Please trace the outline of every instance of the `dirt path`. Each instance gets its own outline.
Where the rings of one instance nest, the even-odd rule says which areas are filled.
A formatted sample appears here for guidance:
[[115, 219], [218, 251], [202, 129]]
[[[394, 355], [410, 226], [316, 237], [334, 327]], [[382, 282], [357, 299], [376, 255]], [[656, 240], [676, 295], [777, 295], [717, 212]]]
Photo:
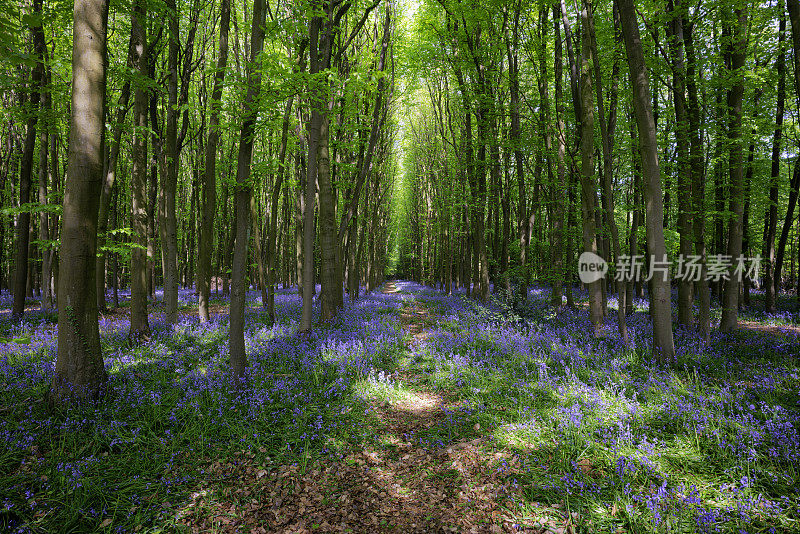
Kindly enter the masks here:
[[[205, 524], [193, 524], [193, 531], [241, 531], [246, 524], [255, 533], [277, 532], [285, 533], [336, 532], [370, 533], [377, 532], [419, 533], [451, 532], [480, 533], [514, 532], [501, 507], [506, 488], [503, 481], [508, 474], [498, 475], [498, 464], [514, 461], [508, 453], [497, 450], [483, 437], [455, 442], [446, 447], [428, 448], [413, 442], [413, 436], [447, 422], [445, 409], [455, 407], [438, 393], [415, 388], [406, 392], [399, 401], [371, 401], [371, 407], [380, 422], [379, 428], [381, 447], [367, 448], [338, 460], [327, 458], [304, 472], [300, 466], [283, 466], [272, 472], [255, 469], [248, 475], [252, 480], [233, 489], [239, 502], [250, 502], [236, 509], [232, 507], [219, 514], [200, 514]], [[425, 344], [431, 333], [425, 326], [435, 320], [423, 305], [413, 300], [401, 310], [400, 322], [411, 337], [409, 345]], [[413, 384], [415, 369], [406, 369], [402, 371]], [[384, 289], [385, 294], [398, 291], [390, 282]]]

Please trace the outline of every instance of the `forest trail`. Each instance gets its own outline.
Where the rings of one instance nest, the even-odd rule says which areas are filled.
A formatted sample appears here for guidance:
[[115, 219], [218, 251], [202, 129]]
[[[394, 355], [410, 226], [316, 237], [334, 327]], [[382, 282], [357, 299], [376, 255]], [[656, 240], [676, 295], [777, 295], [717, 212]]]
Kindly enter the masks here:
[[[377, 444], [344, 455], [326, 457], [308, 466], [284, 465], [272, 470], [244, 467], [253, 463], [245, 452], [234, 463], [237, 467], [219, 465], [217, 471], [231, 485], [217, 512], [199, 514], [205, 524], [192, 524], [192, 531], [238, 532], [245, 525], [254, 533], [278, 532], [283, 533], [338, 532], [460, 533], [545, 532], [539, 529], [515, 529], [502, 504], [515, 490], [509, 487], [507, 474], [499, 466], [515, 463], [509, 451], [499, 450], [476, 423], [472, 438], [453, 441], [446, 447], [433, 444], [433, 438], [452, 424], [452, 414], [461, 404], [454, 393], [433, 391], [416, 385], [422, 377], [420, 370], [409, 363], [391, 375], [403, 386], [400, 398], [366, 399], [376, 423]], [[420, 349], [431, 335], [429, 327], [438, 320], [423, 303], [412, 297], [398, 311], [398, 319], [408, 336], [407, 351]], [[390, 281], [383, 289], [384, 294], [399, 291]], [[240, 505], [231, 505], [230, 500], [239, 500]]]
[[[323, 532], [409, 532], [430, 533], [437, 532], [496, 533], [510, 531], [503, 527], [502, 511], [499, 504], [506, 489], [493, 468], [504, 453], [495, 453], [485, 437], [457, 442], [446, 448], [431, 448], [423, 445], [418, 436], [434, 433], [436, 428], [447, 426], [448, 413], [457, 407], [456, 396], [417, 387], [419, 370], [405, 365], [393, 375], [407, 385], [400, 399], [370, 400], [370, 409], [378, 420], [378, 429], [384, 446], [351, 453], [338, 461], [329, 460], [302, 475], [289, 468], [275, 477], [276, 484], [294, 488], [277, 513], [269, 531], [290, 533]], [[399, 311], [398, 319], [408, 337], [407, 350], [419, 349], [431, 335], [430, 327], [437, 319], [424, 304], [412, 298]], [[389, 281], [381, 291], [386, 294], [400, 292], [396, 285]]]

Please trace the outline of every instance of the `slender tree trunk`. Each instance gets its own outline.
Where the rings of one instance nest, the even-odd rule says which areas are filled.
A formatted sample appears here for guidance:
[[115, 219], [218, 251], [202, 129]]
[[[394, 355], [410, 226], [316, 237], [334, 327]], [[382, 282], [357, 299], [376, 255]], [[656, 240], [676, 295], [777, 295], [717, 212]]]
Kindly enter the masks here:
[[776, 298], [779, 293], [782, 276], [782, 270], [784, 259], [786, 246], [791, 228], [795, 220], [794, 213], [798, 196], [798, 190], [800, 187], [800, 155], [795, 159], [790, 187], [787, 210], [778, 243], [774, 273]]
[[[42, 0], [34, 0], [33, 7], [34, 24], [31, 28], [36, 63], [33, 69], [30, 82], [30, 93], [28, 115], [26, 122], [26, 133], [20, 169], [20, 176], [19, 197], [22, 210], [18, 216], [17, 225], [17, 248], [15, 258], [15, 271], [14, 294], [12, 313], [12, 319], [20, 319], [24, 314], [26, 291], [28, 283], [30, 231], [30, 212], [26, 206], [30, 201], [30, 194], [32, 183], [32, 173], [37, 132], [37, 123], [40, 112], [39, 107], [44, 79], [44, 61], [45, 43], [41, 16], [42, 12]], [[46, 146], [42, 146], [40, 150], [46, 151]]]
[[[113, 301], [115, 309], [119, 307], [119, 285], [120, 279], [118, 254], [114, 252], [112, 266], [113, 274]], [[112, 228], [116, 230], [118, 226], [119, 198], [119, 189], [114, 190], [114, 209], [112, 213]], [[119, 242], [119, 238], [112, 237], [112, 241], [115, 245]]]
[[[322, 118], [319, 108], [327, 99], [323, 99], [322, 94], [328, 94], [315, 87], [311, 94], [312, 100], [319, 101], [312, 105], [311, 115], [308, 125], [308, 149], [305, 200], [303, 219], [303, 263], [302, 276], [303, 280], [302, 297], [303, 302], [299, 332], [309, 332], [312, 327], [313, 294], [315, 289], [314, 276], [315, 206], [319, 140]], [[309, 32], [309, 48], [310, 52], [309, 73], [313, 76], [321, 70], [321, 58], [319, 58], [319, 46], [322, 18], [317, 16], [310, 19]]]
[[104, 0], [76, 0], [74, 5], [71, 110], [68, 171], [63, 206], [63, 223], [59, 288], [58, 355], [48, 398], [52, 404], [63, 404], [75, 399], [98, 398], [107, 379], [100, 345], [94, 274], [97, 221], [103, 166], [103, 140], [105, 128], [106, 50], [106, 33], [109, 4]]
[[[663, 210], [660, 171], [659, 167], [655, 123], [653, 119], [648, 73], [644, 58], [635, 8], [632, 0], [616, 0], [626, 49], [634, 100], [634, 106], [639, 135], [644, 180], [645, 184], [646, 228], [648, 248], [651, 258], [658, 262], [667, 260], [663, 229]], [[671, 317], [669, 271], [663, 271], [654, 275], [651, 281], [651, 314], [654, 333], [653, 350], [658, 359], [663, 362], [671, 361], [675, 355]]]
[[780, 12], [778, 53], [776, 60], [776, 69], [778, 80], [775, 128], [773, 137], [770, 180], [769, 201], [765, 216], [765, 224], [762, 255], [764, 262], [764, 277], [763, 281], [765, 295], [764, 308], [767, 313], [772, 313], [776, 311], [776, 293], [774, 272], [775, 260], [775, 242], [777, 226], [777, 211], [779, 198], [780, 172], [782, 131], [785, 102], [785, 59], [784, 38], [786, 27], [785, 12], [781, 1], [779, 8]]
[[686, 85], [688, 97], [688, 116], [690, 143], [690, 153], [692, 184], [692, 205], [694, 213], [693, 229], [695, 254], [700, 257], [700, 276], [696, 282], [699, 310], [697, 327], [703, 339], [708, 342], [710, 334], [710, 290], [707, 278], [705, 231], [705, 167], [703, 159], [703, 146], [700, 128], [700, 110], [696, 79], [696, 57], [693, 38], [693, 25], [683, 19], [684, 41], [687, 59], [686, 72]]
[[[641, 166], [641, 157], [638, 144], [638, 137], [636, 131], [636, 126], [633, 120], [629, 120], [630, 131], [632, 168], [632, 178], [633, 202], [629, 243], [629, 255], [632, 261], [638, 261], [639, 247], [638, 231], [641, 224], [641, 205], [642, 189]], [[628, 295], [626, 299], [626, 314], [633, 314], [633, 299], [636, 294], [636, 289], [640, 284], [640, 280], [632, 276], [628, 282], [626, 291]]]
[[[800, 156], [796, 159], [789, 195], [789, 204], [778, 246], [774, 274], [775, 294], [779, 293], [781, 282], [781, 273], [786, 242], [790, 226], [792, 221], [800, 183]], [[795, 76], [795, 94], [797, 102], [800, 103], [800, 67], [800, 2], [796, 0], [787, 0], [787, 4], [791, 28], [793, 55], [793, 68]]]
[[[517, 2], [511, 27], [511, 34], [509, 35], [507, 19], [505, 26], [505, 41], [507, 54], [510, 100], [510, 124], [509, 139], [514, 155], [514, 166], [518, 188], [518, 220], [520, 251], [520, 266], [524, 273], [519, 280], [519, 296], [524, 301], [527, 297], [528, 290], [527, 282], [524, 272], [527, 268], [528, 256], [528, 248], [525, 238], [527, 234], [527, 200], [521, 141], [521, 122], [520, 99], [519, 66], [518, 48], [519, 44], [519, 20], [521, 9]], [[547, 90], [546, 74], [542, 72], [539, 86], [540, 98], [544, 107], [546, 100], [541, 93]], [[545, 27], [547, 10], [544, 10], [544, 20], [540, 15], [540, 26], [542, 33], [542, 48], [544, 44]], [[543, 63], [540, 68], [545, 68]]]
[[[42, 117], [40, 121], [40, 143], [38, 197], [39, 202], [42, 207], [48, 205], [48, 184], [54, 169], [49, 168], [50, 140], [56, 137], [52, 127], [54, 123], [52, 116], [52, 99], [51, 95], [52, 79], [50, 68], [46, 64], [44, 76], [43, 85], [46, 89], [42, 96]], [[53, 250], [48, 246], [44, 246], [42, 250], [41, 309], [50, 310], [56, 306], [51, 289], [52, 263]], [[44, 243], [50, 239], [50, 214], [44, 210], [39, 217], [39, 240]], [[47, 47], [45, 43], [42, 59], [46, 63]]]
[[[596, 184], [594, 164], [594, 105], [592, 81], [590, 68], [591, 60], [591, 49], [588, 36], [584, 35], [581, 41], [582, 45], [581, 56], [576, 59], [572, 49], [572, 34], [564, 2], [561, 0], [561, 14], [570, 65], [571, 86], [576, 116], [579, 120], [581, 165], [580, 174], [582, 229], [582, 251], [598, 255], [598, 248], [595, 219], [596, 205]], [[600, 279], [587, 284], [589, 296], [589, 310], [590, 320], [594, 327], [595, 334], [599, 334], [602, 324], [603, 315], [602, 306], [602, 291]], [[580, 75], [578, 69], [580, 61]]]
[[734, 10], [734, 20], [727, 22], [733, 25], [729, 46], [730, 64], [730, 74], [734, 81], [728, 93], [727, 103], [729, 116], [728, 132], [729, 150], [729, 170], [731, 193], [731, 209], [733, 216], [729, 226], [729, 236], [727, 254], [731, 257], [734, 264], [731, 268], [729, 280], [725, 283], [720, 331], [727, 332], [737, 329], [739, 289], [741, 281], [734, 271], [737, 260], [742, 253], [743, 215], [743, 200], [744, 193], [742, 151], [741, 140], [742, 104], [744, 89], [744, 75], [743, 70], [747, 48], [747, 12], [745, 8]]
[[261, 54], [265, 35], [265, 20], [266, 12], [264, 0], [254, 0], [251, 39], [250, 62], [248, 66], [247, 84], [248, 88], [244, 106], [244, 118], [241, 131], [236, 180], [235, 209], [237, 216], [235, 245], [232, 270], [232, 291], [230, 307], [229, 349], [231, 369], [235, 380], [241, 381], [245, 379], [247, 362], [244, 338], [244, 316], [247, 285], [246, 280], [247, 263], [250, 201], [252, 191], [250, 182], [253, 141], [261, 83], [261, 70], [256, 62]]
[[[667, 23], [667, 34], [672, 66], [673, 80], [672, 88], [676, 125], [675, 129], [678, 171], [678, 187], [681, 193], [678, 197], [678, 230], [680, 235], [679, 248], [681, 256], [685, 261], [693, 253], [693, 239], [691, 214], [692, 210], [692, 197], [691, 162], [689, 142], [689, 128], [686, 105], [684, 49], [684, 34], [680, 0], [669, 0], [670, 19]], [[678, 323], [689, 329], [693, 324], [693, 280], [684, 274], [678, 281]]]
[[[267, 289], [268, 293], [267, 300], [267, 306], [269, 325], [275, 324], [275, 290], [276, 268], [276, 256], [279, 248], [276, 248], [276, 239], [278, 219], [278, 204], [284, 177], [288, 131], [293, 100], [291, 96], [286, 104], [282, 123], [280, 152], [278, 160], [278, 168], [275, 182], [272, 193], [270, 218], [267, 242], [268, 252]], [[304, 57], [304, 47], [301, 47], [300, 55]]]
[[253, 236], [257, 265], [258, 285], [261, 291], [262, 307], [266, 309], [268, 304], [267, 283], [266, 275], [264, 266], [261, 233], [260, 217], [256, 205], [255, 198], [251, 192], [249, 204], [249, 210], [252, 221]]
[[[612, 141], [614, 137], [616, 122], [616, 110], [618, 63], [615, 55], [612, 73], [611, 106], [607, 123], [604, 108], [600, 62], [597, 53], [597, 46], [594, 25], [594, 16], [591, 0], [584, 0], [584, 7], [582, 15], [590, 46], [590, 54], [593, 60], [595, 76], [595, 88], [598, 105], [598, 115], [602, 140], [603, 159], [602, 174], [603, 197], [605, 201], [603, 208], [610, 231], [614, 257], [619, 259], [621, 254], [618, 230], [614, 216], [614, 204], [612, 187], [613, 177], [613, 148]], [[625, 281], [620, 277], [616, 277], [616, 286], [618, 304], [617, 319], [620, 336], [624, 343], [628, 345], [628, 335], [625, 317], [626, 301]], [[615, 15], [615, 29], [619, 27]]]
[[209, 303], [211, 284], [211, 258], [213, 250], [214, 234], [214, 222], [216, 207], [216, 163], [220, 132], [220, 119], [221, 99], [228, 54], [228, 40], [230, 17], [230, 0], [221, 0], [220, 10], [221, 14], [219, 34], [219, 51], [210, 104], [211, 112], [208, 137], [206, 145], [202, 217], [200, 233], [197, 272], [198, 310], [200, 321], [205, 322], [209, 320]]
[[178, 289], [176, 197], [179, 161], [178, 138], [178, 56], [180, 48], [179, 33], [179, 16], [176, 0], [166, 0], [169, 32], [168, 57], [168, 72], [166, 122], [164, 153], [166, 169], [162, 185], [164, 211], [163, 216], [164, 238], [162, 242], [164, 261], [164, 281], [165, 321], [167, 325], [174, 325], [178, 319], [177, 311]]
[[[117, 105], [112, 143], [110, 147], [104, 138], [106, 145], [104, 149], [108, 154], [104, 161], [104, 178], [101, 191], [98, 220], [98, 240], [97, 245], [99, 252], [95, 265], [97, 290], [98, 308], [101, 313], [106, 311], [105, 288], [106, 255], [103, 251], [107, 237], [109, 207], [116, 180], [116, 172], [125, 120], [129, 106], [131, 82], [127, 81], [123, 86]], [[133, 48], [132, 34], [128, 44], [128, 52], [127, 65], [132, 68]]]
[[[148, 230], [147, 197], [147, 172], [148, 168], [147, 149], [148, 128], [147, 123], [148, 95], [141, 81], [134, 89], [134, 131], [133, 135], [131, 184], [132, 196], [132, 241], [134, 246], [131, 251], [131, 314], [129, 338], [133, 343], [148, 339], [150, 335], [147, 300], [148, 296], [147, 261]], [[139, 76], [143, 79], [148, 76], [146, 42], [146, 2], [142, 0], [135, 0], [131, 17], [131, 27], [132, 63]]]
[[[555, 307], [561, 307], [562, 303], [561, 294], [563, 284], [565, 280], [565, 248], [569, 247], [564, 224], [564, 213], [569, 210], [569, 201], [566, 194], [567, 188], [567, 181], [565, 165], [566, 145], [566, 132], [564, 118], [564, 104], [562, 84], [563, 74], [563, 50], [560, 29], [560, 6], [557, 2], [553, 6], [555, 50], [554, 60], [556, 125], [555, 135], [556, 141], [557, 179], [552, 186], [552, 193], [554, 209], [553, 234], [554, 244], [551, 250], [554, 274], [551, 302]], [[546, 23], [542, 19], [542, 29]]]

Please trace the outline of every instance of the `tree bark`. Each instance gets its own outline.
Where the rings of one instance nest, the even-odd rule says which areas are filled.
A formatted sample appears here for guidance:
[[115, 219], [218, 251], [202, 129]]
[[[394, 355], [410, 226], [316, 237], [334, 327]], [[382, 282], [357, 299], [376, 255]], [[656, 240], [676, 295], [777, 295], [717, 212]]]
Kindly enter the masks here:
[[263, 47], [265, 32], [265, 0], [254, 0], [252, 26], [250, 45], [250, 61], [247, 68], [247, 92], [244, 105], [244, 118], [241, 131], [236, 178], [235, 209], [237, 221], [235, 229], [236, 241], [232, 269], [232, 291], [230, 305], [229, 351], [231, 369], [235, 380], [240, 383], [245, 379], [247, 362], [244, 337], [244, 316], [247, 285], [246, 280], [248, 245], [250, 198], [252, 191], [250, 180], [254, 130], [258, 111], [258, 102], [261, 85], [261, 70], [256, 62], [259, 58]]
[[63, 223], [59, 288], [58, 355], [48, 398], [52, 404], [65, 404], [72, 400], [98, 398], [107, 379], [100, 344], [94, 280], [97, 220], [103, 167], [103, 140], [105, 128], [106, 48], [108, 5], [106, 0], [74, 0], [72, 73], [71, 120], [69, 147], [69, 161], [63, 206]]
[[[41, 206], [45, 207], [48, 203], [48, 185], [55, 170], [49, 167], [49, 158], [51, 148], [54, 144], [56, 134], [53, 130], [52, 103], [51, 89], [52, 85], [52, 77], [49, 65], [45, 65], [43, 85], [46, 89], [42, 96], [42, 115], [40, 127], [40, 141], [38, 199]], [[52, 267], [52, 259], [55, 251], [48, 245], [42, 246], [41, 295], [41, 309], [50, 310], [55, 307], [54, 293], [51, 289]], [[39, 240], [45, 244], [50, 238], [50, 214], [45, 210], [39, 215]], [[46, 43], [43, 47], [43, 62], [47, 64], [47, 46]]]
[[[564, 104], [562, 84], [563, 74], [563, 49], [560, 28], [560, 4], [553, 4], [553, 17], [555, 48], [554, 52], [555, 102], [556, 174], [557, 179], [552, 186], [552, 195], [554, 208], [553, 235], [554, 245], [551, 250], [554, 272], [553, 286], [551, 296], [551, 304], [558, 308], [562, 305], [561, 293], [565, 278], [565, 249], [569, 247], [569, 240], [566, 235], [567, 231], [564, 227], [565, 212], [569, 212], [569, 201], [567, 194], [568, 187], [565, 167], [566, 145], [566, 135], [564, 117]], [[526, 222], [526, 229], [525, 240], [529, 240], [529, 229]]]
[[178, 133], [178, 58], [180, 47], [178, 7], [175, 0], [166, 0], [169, 39], [167, 68], [168, 72], [166, 122], [165, 136], [163, 145], [166, 170], [162, 183], [163, 205], [164, 211], [161, 218], [164, 226], [164, 238], [162, 242], [164, 270], [164, 282], [165, 322], [168, 326], [176, 323], [178, 319], [177, 310], [178, 288], [176, 197], [178, 174], [179, 154], [177, 137]]
[[[781, 281], [781, 273], [786, 241], [792, 220], [800, 184], [800, 170], [797, 166], [800, 162], [799, 156], [795, 163], [789, 197], [789, 204], [778, 246], [774, 272], [775, 294], [779, 293]], [[795, 77], [795, 96], [798, 103], [800, 102], [800, 2], [796, 0], [787, 0], [787, 4], [791, 28], [793, 55], [793, 69]]]
[[197, 272], [198, 312], [200, 321], [206, 323], [209, 319], [209, 303], [211, 287], [211, 258], [213, 250], [214, 234], [214, 222], [216, 207], [216, 162], [220, 133], [220, 114], [222, 93], [228, 56], [228, 39], [230, 19], [230, 0], [221, 0], [220, 10], [221, 14], [219, 36], [219, 51], [210, 104], [211, 114], [209, 121], [209, 131], [206, 145], [202, 217], [199, 245]]
[[[588, 36], [584, 35], [581, 41], [582, 46], [581, 55], [576, 59], [572, 49], [572, 33], [566, 11], [565, 2], [561, 0], [561, 14], [570, 65], [570, 77], [575, 114], [579, 119], [579, 142], [581, 158], [580, 179], [581, 192], [582, 244], [583, 251], [598, 255], [598, 248], [595, 219], [596, 205], [596, 182], [594, 164], [594, 105], [592, 81], [590, 68], [591, 56], [591, 48]], [[601, 330], [603, 317], [601, 281], [597, 281], [586, 284], [589, 296], [589, 315], [596, 334]]]
[[[686, 78], [684, 55], [684, 38], [681, 0], [669, 0], [668, 5], [670, 19], [667, 22], [667, 33], [673, 80], [672, 89], [676, 126], [675, 130], [678, 174], [678, 187], [680, 191], [678, 198], [678, 230], [680, 235], [679, 248], [681, 256], [685, 261], [693, 253], [693, 239], [691, 213], [692, 209], [692, 198], [691, 161], [689, 143], [689, 127], [687, 114], [685, 82]], [[690, 329], [693, 324], [693, 281], [684, 275], [678, 281], [678, 324]]]
[[[626, 49], [634, 100], [634, 106], [638, 130], [643, 173], [646, 211], [646, 231], [649, 255], [657, 261], [667, 260], [663, 231], [663, 202], [656, 136], [655, 123], [653, 119], [651, 98], [647, 68], [645, 63], [635, 8], [632, 0], [616, 0]], [[653, 348], [655, 356], [662, 362], [671, 361], [675, 355], [671, 317], [669, 272], [655, 274], [652, 279], [650, 301], [654, 335]]]
[[[527, 280], [523, 273], [527, 269], [528, 255], [528, 247], [525, 239], [527, 235], [527, 199], [521, 142], [520, 94], [519, 71], [519, 33], [520, 1], [514, 8], [510, 36], [508, 28], [508, 13], [505, 13], [504, 35], [508, 66], [510, 106], [509, 105], [510, 121], [509, 141], [514, 155], [514, 168], [516, 175], [518, 190], [518, 228], [520, 248], [520, 265], [522, 272], [518, 282], [518, 292], [521, 299], [526, 301], [528, 292]], [[540, 74], [539, 91], [543, 109], [547, 107], [547, 84], [546, 71]], [[544, 47], [545, 28], [547, 11], [545, 8], [540, 16], [541, 41], [540, 50]], [[542, 54], [540, 54], [540, 68], [545, 69]], [[543, 120], [547, 120], [546, 113]], [[549, 142], [549, 136], [546, 132], [547, 138]]]
[[731, 208], [733, 218], [730, 223], [727, 253], [732, 259], [734, 265], [730, 268], [730, 279], [725, 283], [720, 331], [727, 332], [737, 329], [738, 320], [738, 303], [741, 280], [733, 270], [742, 251], [744, 183], [741, 139], [742, 105], [744, 89], [744, 75], [743, 70], [747, 48], [747, 10], [744, 8], [734, 9], [734, 20], [726, 22], [733, 25], [730, 41], [727, 45], [730, 58], [730, 75], [734, 81], [727, 98], [728, 114], [729, 169]]
[[[299, 328], [299, 332], [310, 332], [312, 325], [313, 295], [315, 290], [314, 275], [315, 208], [319, 141], [322, 118], [319, 108], [322, 104], [323, 99], [320, 93], [327, 94], [316, 87], [311, 92], [311, 99], [317, 102], [311, 106], [311, 114], [307, 129], [308, 133], [307, 147], [308, 151], [306, 174], [305, 200], [303, 208], [303, 257], [302, 280], [302, 305], [301, 320]], [[312, 77], [312, 83], [319, 83], [314, 79], [321, 69], [321, 61], [319, 54], [320, 31], [322, 26], [322, 17], [316, 16], [311, 18], [309, 25], [309, 72]]]
[[[286, 104], [282, 123], [280, 151], [278, 161], [278, 169], [273, 187], [271, 203], [271, 209], [267, 242], [268, 251], [267, 286], [267, 303], [268, 321], [271, 326], [275, 321], [275, 291], [276, 269], [276, 256], [279, 249], [276, 245], [276, 239], [278, 219], [278, 205], [285, 172], [286, 153], [288, 137], [288, 131], [293, 101], [293, 97], [290, 97]], [[304, 47], [300, 49], [300, 63], [303, 64]]]
[[[582, 15], [590, 46], [590, 54], [593, 60], [595, 76], [595, 88], [598, 105], [598, 118], [601, 133], [603, 158], [602, 171], [602, 181], [604, 204], [603, 208], [611, 236], [614, 257], [619, 259], [621, 255], [618, 230], [614, 216], [615, 212], [612, 187], [613, 179], [613, 140], [616, 127], [616, 110], [618, 63], [615, 55], [612, 73], [611, 103], [607, 122], [605, 113], [602, 87], [601, 68], [598, 55], [594, 23], [594, 15], [591, 0], [584, 0], [584, 7]], [[620, 277], [616, 282], [618, 304], [617, 317], [618, 329], [624, 344], [628, 345], [628, 336], [625, 316], [626, 304], [626, 290], [624, 280]], [[615, 19], [615, 31], [618, 27], [618, 21]], [[619, 36], [616, 31], [615, 39], [617, 43]]]
[[[131, 251], [131, 318], [129, 338], [133, 343], [149, 339], [150, 334], [147, 305], [148, 291], [147, 247], [148, 243], [147, 176], [148, 165], [147, 152], [148, 129], [147, 125], [148, 95], [141, 82], [136, 87], [134, 93], [134, 130], [133, 137], [131, 187], [132, 193], [132, 234], [133, 247]], [[132, 63], [139, 76], [144, 78], [148, 75], [146, 42], [146, 0], [135, 0], [131, 17], [131, 41], [133, 52]]]
[[699, 309], [697, 327], [703, 339], [707, 342], [710, 336], [710, 290], [707, 278], [705, 232], [705, 169], [703, 153], [703, 146], [700, 128], [700, 108], [699, 104], [696, 77], [696, 57], [693, 36], [693, 25], [684, 18], [683, 22], [685, 50], [687, 58], [686, 71], [686, 84], [688, 99], [687, 105], [690, 142], [690, 154], [692, 182], [692, 206], [694, 213], [693, 229], [695, 254], [700, 257], [700, 277], [696, 284]]
[[784, 39], [786, 24], [785, 12], [782, 5], [780, 5], [779, 40], [778, 51], [776, 61], [776, 70], [778, 79], [775, 127], [772, 145], [769, 202], [765, 215], [765, 224], [762, 255], [764, 262], [764, 308], [767, 313], [772, 313], [776, 311], [776, 292], [774, 272], [775, 260], [775, 242], [777, 226], [777, 212], [779, 197], [782, 129], [783, 124], [785, 101], [785, 87], [786, 77]]
[[[26, 290], [28, 283], [30, 231], [30, 215], [29, 206], [32, 181], [32, 173], [41, 95], [44, 78], [44, 60], [45, 44], [42, 23], [42, 0], [34, 0], [33, 7], [33, 17], [37, 22], [30, 28], [34, 47], [34, 54], [37, 62], [33, 68], [30, 83], [30, 94], [26, 127], [26, 133], [20, 169], [20, 179], [19, 194], [21, 211], [17, 221], [17, 248], [15, 258], [15, 271], [14, 294], [11, 318], [19, 320], [24, 314]], [[46, 146], [39, 149], [46, 152]]]

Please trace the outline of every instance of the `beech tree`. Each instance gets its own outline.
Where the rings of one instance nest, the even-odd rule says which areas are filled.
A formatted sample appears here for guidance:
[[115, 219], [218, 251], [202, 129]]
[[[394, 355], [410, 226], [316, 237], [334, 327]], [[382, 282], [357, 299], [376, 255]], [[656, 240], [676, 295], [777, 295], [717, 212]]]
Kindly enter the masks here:
[[97, 307], [94, 284], [98, 208], [103, 177], [103, 141], [105, 129], [106, 47], [108, 4], [105, 0], [74, 0], [71, 109], [68, 174], [64, 192], [61, 261], [58, 295], [58, 355], [49, 395], [50, 402], [64, 403], [74, 399], [96, 398], [101, 392], [107, 378], [100, 345]]
[[[646, 211], [646, 228], [648, 252], [653, 261], [666, 261], [666, 251], [663, 232], [663, 199], [659, 166], [655, 125], [653, 118], [648, 72], [644, 59], [635, 8], [632, 0], [616, 0], [625, 46], [633, 95], [633, 101], [639, 137], [639, 142], [643, 173]], [[661, 361], [668, 361], [674, 357], [675, 351], [672, 330], [670, 299], [669, 272], [664, 271], [662, 277], [660, 272], [652, 278], [650, 302], [654, 334], [653, 351]]]

